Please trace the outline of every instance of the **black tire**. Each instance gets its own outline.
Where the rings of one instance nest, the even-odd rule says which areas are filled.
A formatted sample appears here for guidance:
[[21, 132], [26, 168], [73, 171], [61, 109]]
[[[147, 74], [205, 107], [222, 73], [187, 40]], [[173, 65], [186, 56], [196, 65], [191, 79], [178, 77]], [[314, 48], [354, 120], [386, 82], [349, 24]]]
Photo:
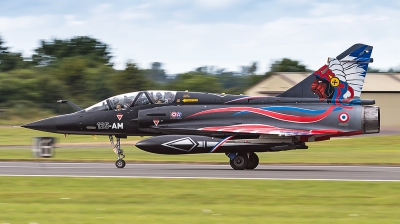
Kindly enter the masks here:
[[115, 164], [117, 168], [124, 168], [126, 164], [124, 160], [120, 159], [116, 161]]
[[248, 154], [248, 159], [249, 159], [246, 169], [254, 169], [258, 166], [259, 162], [259, 157], [253, 152], [252, 152]]
[[230, 164], [231, 166], [234, 170], [242, 170], [246, 169], [248, 162], [248, 158], [246, 154], [241, 154], [241, 153], [237, 155], [236, 156], [234, 159], [230, 160]]

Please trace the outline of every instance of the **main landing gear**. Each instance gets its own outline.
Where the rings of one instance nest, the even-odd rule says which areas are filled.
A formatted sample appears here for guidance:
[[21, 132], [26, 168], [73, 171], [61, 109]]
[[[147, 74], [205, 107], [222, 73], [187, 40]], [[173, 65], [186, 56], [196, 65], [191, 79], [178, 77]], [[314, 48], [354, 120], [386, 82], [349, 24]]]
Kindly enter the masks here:
[[120, 138], [118, 137], [116, 137], [116, 144], [114, 144], [114, 139], [112, 135], [110, 135], [109, 138], [111, 145], [113, 148], [114, 153], [116, 153], [118, 155], [117, 160], [115, 163], [116, 167], [119, 168], [124, 168], [126, 164], [123, 158], [125, 158], [125, 154], [124, 156], [123, 151], [120, 147]]
[[235, 170], [254, 169], [258, 166], [259, 162], [259, 157], [253, 152], [249, 152], [251, 153], [230, 153], [226, 155], [230, 158], [230, 163], [231, 167]]

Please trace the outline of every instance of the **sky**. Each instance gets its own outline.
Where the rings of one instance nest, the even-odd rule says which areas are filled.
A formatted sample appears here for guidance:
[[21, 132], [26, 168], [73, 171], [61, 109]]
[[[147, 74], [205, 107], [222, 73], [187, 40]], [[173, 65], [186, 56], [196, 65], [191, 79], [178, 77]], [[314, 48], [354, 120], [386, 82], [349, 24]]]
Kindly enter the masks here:
[[355, 43], [362, 43], [374, 46], [372, 56], [375, 62], [369, 66], [386, 71], [390, 68], [400, 68], [400, 1], [394, 0], [366, 0], [362, 1], [342, 0], [333, 1], [311, 0], [146, 0], [73, 0], [65, 1], [43, 0], [1, 0], [0, 5], [0, 35], [11, 50], [23, 53], [27, 57], [31, 56], [41, 40], [49, 41], [54, 38], [67, 39], [76, 36], [89, 36], [109, 45], [113, 56], [112, 60], [115, 69], [124, 69], [127, 61], [131, 60], [138, 64], [140, 68], [150, 68], [151, 62], [161, 62], [167, 73], [172, 74], [190, 71], [201, 66], [212, 66], [230, 71], [240, 71], [242, 66], [248, 66], [257, 61], [260, 74], [268, 71], [273, 62], [285, 57], [300, 61], [310, 69], [317, 69], [325, 64], [327, 57], [335, 57]]

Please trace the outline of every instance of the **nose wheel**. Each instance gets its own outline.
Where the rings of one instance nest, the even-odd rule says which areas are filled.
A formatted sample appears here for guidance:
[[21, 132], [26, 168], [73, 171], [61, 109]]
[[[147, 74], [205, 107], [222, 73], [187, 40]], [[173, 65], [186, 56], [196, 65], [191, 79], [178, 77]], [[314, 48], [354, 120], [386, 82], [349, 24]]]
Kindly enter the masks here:
[[126, 164], [124, 160], [122, 159], [118, 159], [115, 163], [116, 167], [119, 168], [124, 168]]
[[114, 142], [114, 138], [111, 134], [109, 137], [109, 138], [111, 145], [113, 148], [114, 153], [118, 154], [117, 155], [117, 162], [116, 160], [115, 164], [117, 168], [124, 168], [126, 164], [127, 163], [123, 160], [125, 157], [125, 156], [122, 149], [120, 147], [120, 138], [116, 137], [116, 145]]

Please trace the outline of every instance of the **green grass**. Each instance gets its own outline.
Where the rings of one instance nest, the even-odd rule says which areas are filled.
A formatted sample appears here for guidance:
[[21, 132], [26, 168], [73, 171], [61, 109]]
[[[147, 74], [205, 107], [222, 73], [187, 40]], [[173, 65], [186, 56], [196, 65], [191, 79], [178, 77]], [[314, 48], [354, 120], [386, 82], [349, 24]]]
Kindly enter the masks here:
[[154, 223], [395, 223], [400, 221], [400, 183], [312, 181], [217, 180], [146, 179], [112, 178], [63, 178], [41, 177], [0, 177], [0, 223], [139, 223], [149, 224]]
[[[20, 125], [28, 123], [39, 120], [45, 118], [51, 117], [56, 115], [51, 112], [47, 110], [43, 110], [39, 108], [35, 108], [30, 105], [29, 104], [33, 104], [30, 102], [31, 103], [25, 102], [17, 102], [18, 106], [16, 105], [13, 105], [18, 107], [16, 108], [2, 107], [1, 109], [6, 111], [4, 112], [0, 112], [0, 125]], [[19, 107], [22, 103], [23, 107]], [[28, 105], [25, 105], [23, 104], [28, 103]], [[29, 114], [29, 116], [26, 115]]]
[[[299, 150], [270, 153], [258, 153], [261, 163], [283, 163], [288, 164], [292, 163], [303, 164], [377, 164], [400, 165], [400, 136], [376, 136], [372, 137], [365, 135], [364, 137], [352, 138], [336, 139], [328, 141], [308, 143], [310, 149], [306, 150]], [[73, 135], [65, 137], [59, 134], [46, 133], [19, 128], [0, 128], [2, 135], [0, 139], [0, 145], [30, 145], [32, 137], [37, 136], [51, 136], [58, 137], [58, 142], [67, 144], [78, 143], [86, 143], [89, 145], [102, 145], [108, 148], [75, 148], [69, 147], [57, 148], [55, 157], [48, 159], [38, 159], [50, 161], [56, 160], [63, 161], [77, 160], [82, 161], [114, 161], [116, 156], [113, 152], [106, 136], [97, 136], [97, 140], [90, 136], [83, 136]], [[135, 140], [139, 140], [139, 137], [128, 137], [128, 139], [121, 139], [122, 147], [125, 151], [127, 161], [130, 162], [196, 162], [204, 163], [208, 162], [217, 163], [227, 163], [227, 157], [223, 154], [172, 155], [161, 155], [149, 153], [140, 150], [133, 146], [126, 146], [125, 142]], [[0, 160], [32, 160], [31, 149], [0, 148]]]
[[[38, 131], [22, 128], [16, 127], [0, 127], [0, 134], [1, 132], [0, 141], [0, 146], [10, 146], [27, 145], [31, 145], [33, 137], [44, 137], [42, 136], [50, 137], [57, 137], [60, 143], [92, 143], [97, 144], [100, 142], [104, 142], [105, 144], [109, 144], [108, 136], [101, 136], [79, 135], [68, 135], [65, 137], [64, 135], [60, 134], [51, 133]], [[137, 140], [142, 139], [139, 137], [129, 137], [129, 140]]]
[[[314, 146], [307, 150], [301, 150], [272, 153], [258, 153], [260, 159], [260, 163], [269, 164], [347, 164], [400, 165], [400, 150], [385, 151], [373, 150], [369, 151], [366, 149], [363, 150], [357, 147], [348, 148], [347, 150], [340, 150], [337, 148], [322, 148]], [[45, 158], [33, 159], [30, 149], [0, 149], [0, 160], [4, 161], [11, 160], [28, 160], [51, 161], [115, 161], [116, 155], [112, 152], [111, 148], [59, 148], [55, 149], [55, 157], [51, 158]], [[227, 164], [229, 159], [223, 154], [203, 154], [181, 155], [161, 155], [149, 153], [140, 150], [135, 147], [131, 146], [129, 147], [124, 147], [127, 162], [174, 162], [197, 163], [220, 163]]]

